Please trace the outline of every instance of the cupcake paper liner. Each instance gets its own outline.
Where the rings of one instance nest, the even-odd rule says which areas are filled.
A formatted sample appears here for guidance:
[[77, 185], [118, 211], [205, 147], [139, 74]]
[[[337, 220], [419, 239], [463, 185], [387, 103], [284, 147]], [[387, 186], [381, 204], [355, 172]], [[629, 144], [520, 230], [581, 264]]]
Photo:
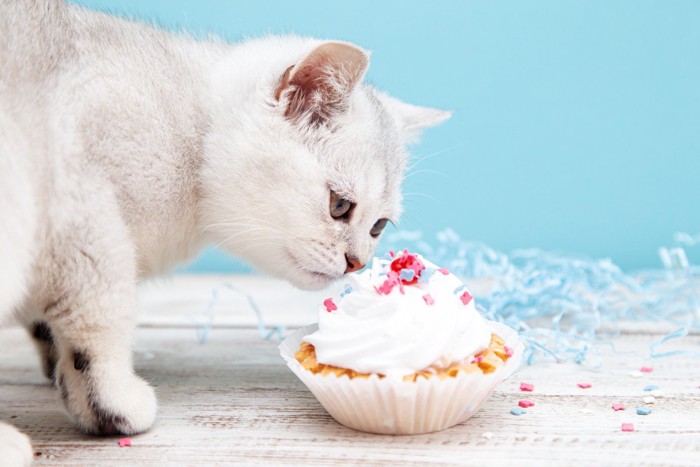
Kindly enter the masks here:
[[333, 418], [344, 426], [361, 431], [382, 434], [418, 434], [439, 431], [464, 422], [474, 414], [487, 399], [497, 385], [513, 374], [519, 367], [524, 348], [515, 331], [502, 323], [488, 321], [492, 331], [499, 335], [514, 352], [505, 364], [491, 374], [461, 372], [456, 376], [443, 379], [437, 377], [419, 378], [414, 382], [382, 378], [373, 375], [366, 379], [343, 376], [315, 374], [303, 368], [294, 356], [303, 338], [318, 329], [316, 323], [296, 330], [280, 344], [280, 352], [289, 367], [314, 395]]

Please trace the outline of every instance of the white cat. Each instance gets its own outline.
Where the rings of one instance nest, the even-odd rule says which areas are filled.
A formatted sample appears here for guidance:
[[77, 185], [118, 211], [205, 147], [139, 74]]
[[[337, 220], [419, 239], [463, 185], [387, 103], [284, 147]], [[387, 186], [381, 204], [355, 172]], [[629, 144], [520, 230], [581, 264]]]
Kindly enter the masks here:
[[[133, 434], [149, 429], [156, 415], [155, 391], [133, 372], [131, 354], [137, 281], [192, 257], [206, 244], [217, 244], [260, 269], [306, 289], [322, 288], [345, 273], [361, 268], [374, 251], [386, 221], [397, 221], [401, 208], [400, 188], [407, 159], [405, 148], [423, 129], [449, 118], [449, 112], [407, 105], [362, 83], [370, 55], [353, 44], [288, 36], [259, 39], [233, 45], [214, 41], [199, 41], [53, 0], [0, 0], [0, 317], [13, 313], [25, 324], [39, 349], [46, 375], [56, 383], [69, 416], [83, 431], [101, 434]], [[29, 449], [13, 428], [0, 426], [0, 456]]]

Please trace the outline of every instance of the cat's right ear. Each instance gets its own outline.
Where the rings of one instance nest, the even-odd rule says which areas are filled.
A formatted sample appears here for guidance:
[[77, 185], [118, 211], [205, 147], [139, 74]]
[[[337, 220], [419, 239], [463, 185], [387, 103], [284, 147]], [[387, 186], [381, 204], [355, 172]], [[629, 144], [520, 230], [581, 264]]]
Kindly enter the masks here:
[[369, 65], [369, 53], [356, 46], [347, 42], [330, 41], [321, 44], [314, 49], [299, 63], [288, 68], [282, 77], [274, 96], [281, 104], [286, 106], [284, 114], [287, 118], [298, 121], [307, 121], [313, 125], [323, 124], [346, 109], [349, 95], [364, 76]]

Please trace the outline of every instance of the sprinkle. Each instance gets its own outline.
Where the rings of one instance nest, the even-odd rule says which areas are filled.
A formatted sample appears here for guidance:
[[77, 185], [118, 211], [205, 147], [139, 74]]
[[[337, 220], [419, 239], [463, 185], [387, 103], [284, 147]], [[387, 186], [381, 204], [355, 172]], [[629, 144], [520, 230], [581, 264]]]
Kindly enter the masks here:
[[652, 367], [642, 366], [639, 371], [643, 373], [649, 373], [653, 372], [653, 368]]
[[341, 298], [352, 292], [352, 286], [348, 284], [345, 284], [345, 288], [344, 289], [340, 294]]
[[504, 351], [507, 357], [511, 358], [514, 354], [514, 350], [510, 347], [508, 346], [504, 346]]
[[481, 362], [483, 360], [483, 356], [481, 355], [480, 355], [476, 357], [470, 362], [473, 364], [477, 364]]
[[621, 426], [621, 430], [624, 432], [631, 432], [635, 431], [634, 429], [634, 425], [631, 423], [623, 423]]
[[655, 390], [650, 391], [650, 395], [654, 397], [664, 397], [664, 395], [665, 395], [663, 391], [657, 389]]
[[526, 414], [526, 411], [520, 408], [512, 408], [510, 412], [512, 415], [519, 416], [523, 414]]
[[132, 443], [131, 438], [119, 438], [118, 441], [119, 446], [122, 447], [132, 446]]
[[642, 398], [642, 399], [645, 404], [654, 404], [656, 400], [654, 396], [646, 396]]
[[645, 386], [643, 390], [647, 392], [652, 391], [659, 389], [658, 386], [654, 385]]
[[639, 371], [633, 371], [629, 373], [629, 377], [630, 376], [634, 378], [639, 378], [643, 376], [643, 373]]
[[423, 299], [427, 305], [433, 305], [435, 302], [431, 295], [430, 294], [426, 294], [422, 297]]
[[625, 410], [625, 408], [624, 404], [620, 403], [615, 403], [613, 404], [612, 405], [612, 409], [615, 411], [620, 411]]
[[332, 298], [327, 298], [323, 303], [328, 313], [338, 309]]
[[464, 305], [468, 305], [471, 301], [473, 297], [472, 296], [468, 291], [465, 291], [460, 297], [460, 299]]
[[466, 285], [462, 284], [455, 288], [453, 293], [456, 295], [460, 293], [459, 292], [465, 288], [465, 286]]
[[410, 269], [402, 269], [399, 274], [399, 278], [403, 281], [409, 282], [413, 280], [416, 274], [414, 270]]
[[392, 257], [392, 259], [395, 258], [395, 254], [393, 250], [390, 250], [388, 253], [391, 259]]
[[535, 405], [533, 401], [527, 400], [520, 400], [518, 403], [519, 406], [523, 408], [527, 408], [531, 407]]
[[403, 293], [403, 286], [401, 281], [398, 275], [395, 271], [391, 271], [387, 274], [387, 278], [383, 284], [379, 287], [374, 287], [378, 294], [389, 295], [395, 286], [399, 286], [401, 292]]
[[534, 385], [530, 383], [526, 383], [524, 382], [520, 384], [520, 390], [523, 391], [528, 392], [532, 392], [534, 389]]
[[585, 389], [591, 388], [593, 386], [589, 383], [579, 383], [576, 385], [580, 388]]
[[491, 432], [486, 432], [482, 434], [482, 437], [489, 440], [493, 437], [493, 433]]
[[418, 280], [419, 283], [427, 283], [434, 274], [435, 274], [436, 270], [431, 268], [427, 268], [422, 271]]
[[439, 268], [438, 271], [439, 272], [444, 275], [449, 275], [450, 273], [448, 269], [446, 268]]
[[639, 407], [636, 409], [636, 413], [639, 415], [647, 415], [651, 413], [652, 411], [652, 409], [645, 407]]

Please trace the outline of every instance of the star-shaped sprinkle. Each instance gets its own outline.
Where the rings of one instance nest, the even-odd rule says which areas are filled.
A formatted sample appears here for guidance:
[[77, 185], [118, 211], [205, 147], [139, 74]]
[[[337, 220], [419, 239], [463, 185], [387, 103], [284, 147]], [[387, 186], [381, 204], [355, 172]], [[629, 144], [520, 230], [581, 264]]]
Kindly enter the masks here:
[[468, 291], [464, 291], [464, 292], [460, 297], [460, 299], [464, 305], [468, 305], [472, 300], [473, 297], [472, 296]]
[[337, 307], [332, 298], [328, 298], [324, 300], [323, 304], [328, 312], [331, 312], [337, 310]]
[[434, 305], [435, 302], [433, 298], [430, 294], [426, 294], [422, 297], [423, 299], [427, 305]]

